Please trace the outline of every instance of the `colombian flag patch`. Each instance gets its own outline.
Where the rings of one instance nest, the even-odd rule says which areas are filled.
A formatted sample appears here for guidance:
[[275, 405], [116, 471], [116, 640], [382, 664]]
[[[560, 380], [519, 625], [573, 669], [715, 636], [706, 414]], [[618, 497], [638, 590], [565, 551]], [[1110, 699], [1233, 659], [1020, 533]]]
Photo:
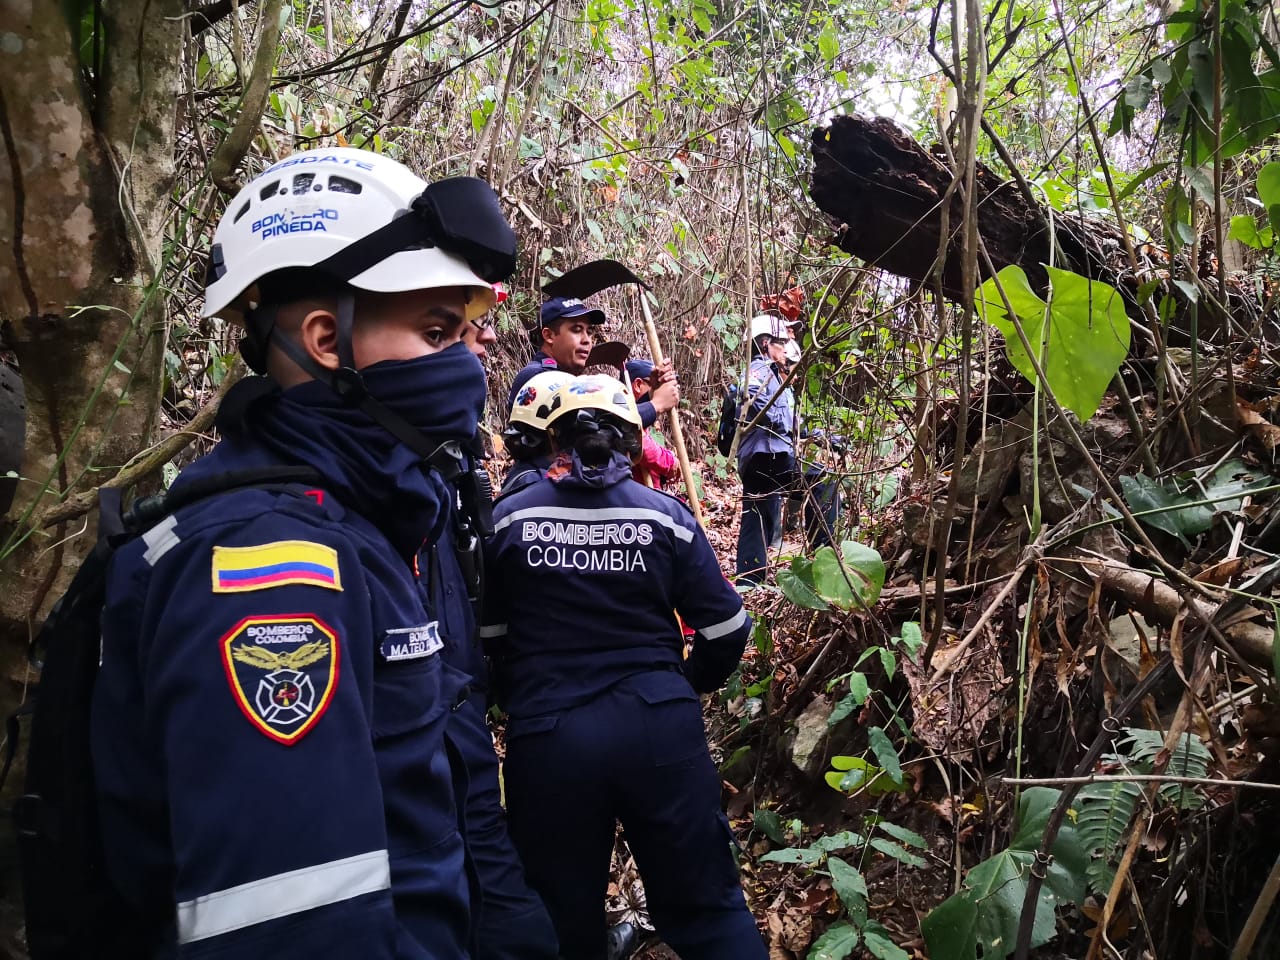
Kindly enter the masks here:
[[212, 588], [214, 593], [233, 593], [253, 591], [291, 584], [313, 585], [338, 591], [342, 590], [336, 549], [310, 541], [288, 540], [247, 547], [214, 546], [212, 564]]

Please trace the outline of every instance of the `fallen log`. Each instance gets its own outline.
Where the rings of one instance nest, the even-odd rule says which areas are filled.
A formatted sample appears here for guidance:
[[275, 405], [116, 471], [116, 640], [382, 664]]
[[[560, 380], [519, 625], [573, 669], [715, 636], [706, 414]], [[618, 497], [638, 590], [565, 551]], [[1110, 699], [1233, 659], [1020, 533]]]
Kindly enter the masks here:
[[[943, 250], [940, 279], [943, 295], [962, 303], [960, 234], [963, 200], [940, 145], [928, 150], [890, 119], [847, 115], [813, 131], [811, 149], [814, 162], [810, 193], [816, 205], [836, 221], [838, 247], [873, 266], [931, 287], [935, 265]], [[1113, 285], [1121, 291], [1135, 320], [1141, 314], [1136, 296], [1139, 285], [1169, 270], [1168, 255], [1149, 245], [1140, 246], [1140, 276], [1134, 274], [1119, 225], [1108, 218], [1058, 212], [1034, 200], [1013, 180], [1004, 179], [979, 162], [976, 177], [978, 230], [996, 271], [1013, 264], [1023, 268], [1035, 288], [1044, 291], [1047, 281], [1045, 262]], [[1247, 328], [1262, 312], [1258, 299], [1239, 282], [1228, 282], [1228, 304], [1238, 324]], [[1206, 289], [1216, 290], [1210, 235], [1200, 240]], [[1201, 332], [1214, 317], [1214, 305], [1202, 297], [1200, 305]], [[1187, 304], [1182, 292], [1166, 285], [1164, 292]], [[990, 273], [979, 263], [982, 279]]]
[[[1105, 561], [1090, 557], [1056, 557], [1057, 561], [1065, 560], [1078, 564], [1093, 578], [1100, 579], [1103, 592], [1140, 612], [1150, 621], [1169, 628], [1184, 609], [1184, 600], [1169, 583], [1149, 573], [1115, 561]], [[1244, 607], [1218, 626], [1227, 639], [1250, 665], [1269, 672], [1273, 670], [1272, 652], [1274, 631], [1272, 627], [1254, 621], [1265, 616], [1264, 612], [1252, 607]], [[1189, 624], [1198, 621], [1211, 622], [1218, 606], [1207, 600], [1194, 600], [1195, 612]]]

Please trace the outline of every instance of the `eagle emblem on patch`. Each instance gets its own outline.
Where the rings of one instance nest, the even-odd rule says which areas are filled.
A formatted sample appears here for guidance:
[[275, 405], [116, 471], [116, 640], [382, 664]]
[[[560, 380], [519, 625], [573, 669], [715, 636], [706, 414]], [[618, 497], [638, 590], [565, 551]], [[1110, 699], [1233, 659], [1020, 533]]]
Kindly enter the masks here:
[[262, 733], [281, 744], [293, 745], [314, 727], [329, 705], [338, 680], [339, 640], [336, 632], [318, 617], [310, 614], [247, 616], [221, 638], [220, 645], [223, 664], [233, 694], [246, 718]]

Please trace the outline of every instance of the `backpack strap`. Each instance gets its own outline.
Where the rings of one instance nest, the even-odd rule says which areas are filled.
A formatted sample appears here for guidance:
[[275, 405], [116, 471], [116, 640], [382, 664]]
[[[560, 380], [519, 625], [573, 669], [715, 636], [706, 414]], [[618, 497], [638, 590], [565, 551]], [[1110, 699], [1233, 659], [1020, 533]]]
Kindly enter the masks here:
[[153, 527], [167, 516], [196, 502], [231, 491], [248, 488], [284, 489], [296, 485], [323, 486], [323, 477], [316, 469], [304, 466], [277, 466], [220, 473], [197, 479], [182, 485], [175, 491], [169, 491], [139, 500], [124, 515], [124, 527], [131, 534], [140, 534]]

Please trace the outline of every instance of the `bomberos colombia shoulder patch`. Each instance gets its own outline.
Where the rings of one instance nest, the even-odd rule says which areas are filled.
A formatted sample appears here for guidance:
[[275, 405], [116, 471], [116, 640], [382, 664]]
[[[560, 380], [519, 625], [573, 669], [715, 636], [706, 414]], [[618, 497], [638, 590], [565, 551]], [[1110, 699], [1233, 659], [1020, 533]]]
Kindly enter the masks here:
[[339, 639], [337, 633], [318, 617], [306, 613], [247, 616], [222, 637], [220, 644], [222, 660], [233, 695], [246, 718], [262, 733], [281, 744], [293, 745], [314, 727], [331, 701], [339, 676]]

